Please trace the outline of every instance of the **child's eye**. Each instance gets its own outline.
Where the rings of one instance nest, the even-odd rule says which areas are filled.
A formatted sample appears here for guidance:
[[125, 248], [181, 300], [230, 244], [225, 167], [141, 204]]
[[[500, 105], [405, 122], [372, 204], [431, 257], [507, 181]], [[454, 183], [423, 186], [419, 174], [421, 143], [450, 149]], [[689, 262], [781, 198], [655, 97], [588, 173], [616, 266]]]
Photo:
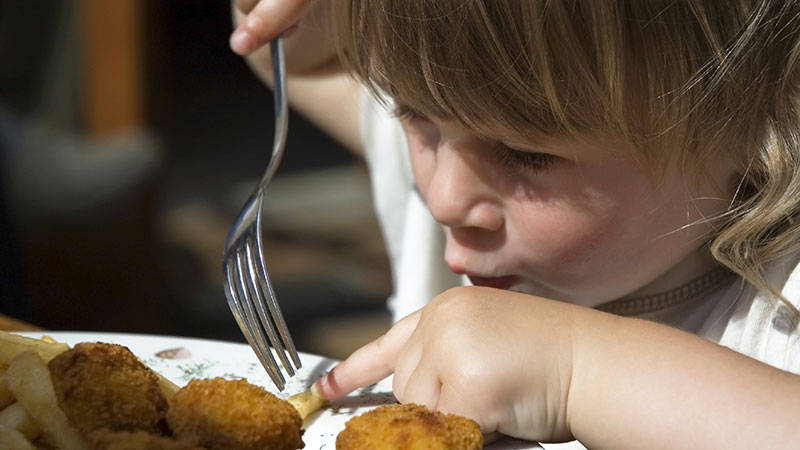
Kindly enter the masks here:
[[541, 171], [549, 169], [555, 158], [556, 157], [550, 154], [530, 151], [524, 151], [511, 148], [499, 142], [496, 148], [496, 153], [501, 164], [505, 167], [514, 172], [532, 171]]

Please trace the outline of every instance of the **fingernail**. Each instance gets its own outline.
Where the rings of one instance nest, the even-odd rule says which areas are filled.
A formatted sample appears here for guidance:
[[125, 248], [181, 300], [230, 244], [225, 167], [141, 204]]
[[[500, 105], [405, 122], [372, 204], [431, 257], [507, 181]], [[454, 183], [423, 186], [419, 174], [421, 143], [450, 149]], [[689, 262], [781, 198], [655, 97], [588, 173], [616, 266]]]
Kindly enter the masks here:
[[319, 379], [311, 386], [310, 391], [312, 394], [318, 397], [323, 397], [322, 392], [322, 391], [324, 387], [323, 385], [327, 383], [326, 378], [327, 380], [327, 375], [326, 375]]
[[253, 44], [253, 40], [247, 32], [242, 30], [237, 30], [231, 37], [230, 41], [230, 45], [233, 50], [237, 53], [242, 54], [249, 52]]

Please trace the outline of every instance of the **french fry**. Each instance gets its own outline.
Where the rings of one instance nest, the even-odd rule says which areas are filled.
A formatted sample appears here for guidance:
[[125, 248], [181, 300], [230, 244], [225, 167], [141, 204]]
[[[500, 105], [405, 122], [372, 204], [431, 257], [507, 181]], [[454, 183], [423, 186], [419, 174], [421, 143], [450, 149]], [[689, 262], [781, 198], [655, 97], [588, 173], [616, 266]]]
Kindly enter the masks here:
[[23, 434], [12, 428], [0, 425], [0, 449], [21, 450], [36, 450], [36, 448]]
[[14, 398], [13, 395], [7, 387], [6, 378], [7, 367], [2, 366], [4, 367], [0, 367], [0, 409], [4, 408], [14, 402]]
[[298, 412], [303, 422], [309, 416], [321, 408], [328, 405], [329, 401], [315, 395], [309, 391], [304, 392], [292, 395], [287, 400]]
[[5, 366], [10, 365], [11, 361], [17, 354], [27, 350], [32, 350], [39, 354], [44, 362], [48, 362], [57, 355], [70, 348], [67, 344], [54, 342], [48, 342], [44, 340], [33, 338], [0, 331], [0, 365]]
[[171, 402], [174, 395], [180, 388], [179, 386], [169, 380], [160, 373], [154, 370], [153, 371], [157, 377], [159, 386], [167, 402]]
[[26, 350], [14, 357], [9, 367], [7, 374], [8, 387], [41, 430], [43, 436], [49, 443], [62, 450], [88, 450], [88, 444], [76, 429], [71, 426], [66, 415], [60, 407], [58, 401], [49, 372], [42, 358], [33, 350]]
[[32, 441], [41, 436], [41, 431], [30, 416], [23, 406], [18, 402], [10, 405], [0, 412], [0, 425], [13, 429], [22, 434], [27, 438]]

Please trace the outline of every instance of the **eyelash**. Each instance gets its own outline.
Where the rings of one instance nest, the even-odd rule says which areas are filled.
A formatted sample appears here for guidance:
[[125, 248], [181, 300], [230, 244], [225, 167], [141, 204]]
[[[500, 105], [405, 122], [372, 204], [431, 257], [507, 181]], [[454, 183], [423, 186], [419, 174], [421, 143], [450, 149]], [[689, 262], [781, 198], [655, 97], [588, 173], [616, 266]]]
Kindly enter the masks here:
[[535, 172], [544, 171], [549, 170], [555, 159], [555, 156], [545, 153], [522, 151], [511, 148], [499, 142], [496, 146], [495, 152], [498, 157], [501, 164], [510, 170], [516, 172]]
[[[545, 171], [549, 169], [555, 158], [553, 155], [543, 153], [517, 150], [509, 147], [501, 143], [497, 143], [494, 150], [501, 164], [507, 169], [516, 173], [529, 171], [534, 172]], [[391, 114], [396, 118], [409, 121], [420, 120], [428, 120], [426, 116], [418, 112], [407, 105], [401, 104], [395, 104]]]

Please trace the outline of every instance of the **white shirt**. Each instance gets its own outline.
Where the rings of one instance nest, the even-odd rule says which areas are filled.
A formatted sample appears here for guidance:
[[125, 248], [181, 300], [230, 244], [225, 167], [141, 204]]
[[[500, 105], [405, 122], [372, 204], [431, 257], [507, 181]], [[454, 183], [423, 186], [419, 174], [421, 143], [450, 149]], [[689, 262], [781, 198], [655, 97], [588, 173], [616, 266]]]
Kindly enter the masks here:
[[369, 169], [377, 218], [381, 228], [391, 263], [394, 287], [394, 294], [388, 299], [394, 322], [422, 307], [431, 299], [445, 290], [462, 284], [461, 278], [450, 271], [444, 260], [444, 236], [442, 228], [433, 218], [416, 190], [404, 135], [397, 119], [393, 117], [369, 94], [365, 92], [360, 122], [366, 162]]

